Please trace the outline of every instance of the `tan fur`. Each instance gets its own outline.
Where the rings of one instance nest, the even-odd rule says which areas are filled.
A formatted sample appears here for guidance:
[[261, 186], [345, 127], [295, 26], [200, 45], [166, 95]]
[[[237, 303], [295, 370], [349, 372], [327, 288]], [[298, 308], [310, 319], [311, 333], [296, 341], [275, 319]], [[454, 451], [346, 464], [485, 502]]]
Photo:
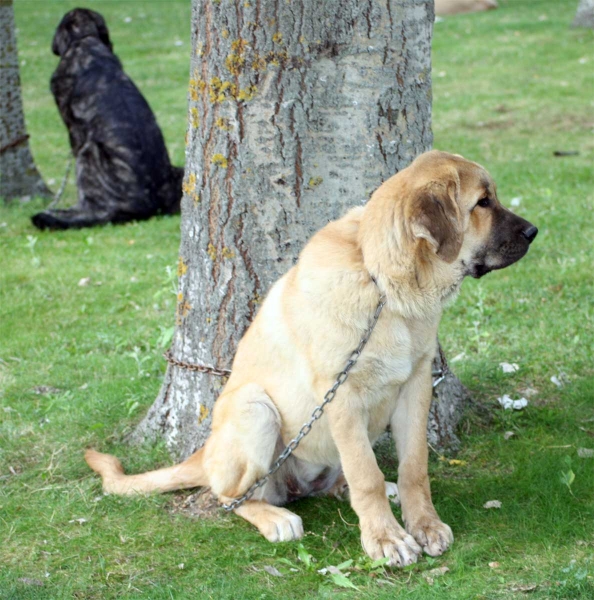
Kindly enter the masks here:
[[[239, 344], [229, 380], [214, 407], [212, 433], [203, 448], [180, 465], [140, 475], [125, 476], [118, 459], [89, 450], [85, 457], [91, 468], [101, 474], [105, 491], [120, 494], [161, 491], [208, 484], [222, 502], [241, 494], [266, 471], [287, 442], [295, 436], [334, 381], [367, 326], [383, 290], [388, 300], [368, 345], [336, 398], [282, 469], [236, 513], [251, 522], [271, 541], [293, 540], [304, 534], [300, 518], [279, 505], [306, 494], [344, 495], [347, 481], [350, 501], [360, 520], [362, 545], [373, 560], [386, 556], [394, 566], [413, 563], [422, 549], [430, 555], [442, 554], [453, 540], [451, 529], [440, 520], [432, 504], [427, 473], [426, 423], [431, 397], [431, 365], [436, 349], [437, 330], [444, 304], [456, 295], [463, 278], [483, 254], [498, 268], [509, 265], [488, 249], [488, 240], [496, 233], [491, 209], [475, 209], [476, 202], [487, 193], [492, 197], [494, 211], [520, 225], [527, 223], [503, 209], [496, 199], [493, 181], [483, 168], [458, 156], [435, 151], [420, 156], [413, 164], [382, 184], [365, 207], [356, 207], [318, 232], [305, 247], [297, 264], [273, 286], [257, 316]], [[399, 490], [405, 529], [394, 519], [387, 496], [395, 496], [395, 484], [385, 482], [371, 447], [390, 423], [395, 437], [399, 460]]]
[[440, 16], [464, 13], [485, 11], [495, 9], [499, 6], [498, 5], [496, 0], [435, 0], [435, 14]]

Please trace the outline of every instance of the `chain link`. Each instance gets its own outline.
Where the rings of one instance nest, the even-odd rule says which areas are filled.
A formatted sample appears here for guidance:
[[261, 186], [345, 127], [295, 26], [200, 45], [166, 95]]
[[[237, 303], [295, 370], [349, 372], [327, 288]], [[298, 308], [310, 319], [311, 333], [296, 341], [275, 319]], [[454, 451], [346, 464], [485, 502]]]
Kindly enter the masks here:
[[174, 358], [170, 350], [169, 350], [162, 355], [169, 363], [178, 367], [193, 371], [207, 373], [217, 376], [224, 377], [230, 375], [231, 371], [226, 369], [219, 369], [208, 366], [188, 363]]

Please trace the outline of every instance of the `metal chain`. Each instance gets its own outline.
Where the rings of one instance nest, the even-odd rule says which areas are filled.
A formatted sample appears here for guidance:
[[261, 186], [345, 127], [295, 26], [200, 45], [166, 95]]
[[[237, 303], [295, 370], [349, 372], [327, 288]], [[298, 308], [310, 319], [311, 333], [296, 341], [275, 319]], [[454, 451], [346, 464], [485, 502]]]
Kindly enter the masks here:
[[323, 415], [325, 407], [335, 398], [338, 388], [347, 380], [349, 373], [356, 364], [376, 325], [382, 310], [386, 302], [386, 296], [381, 294], [376, 310], [356, 349], [350, 355], [344, 368], [337, 377], [334, 384], [325, 395], [322, 403], [314, 409], [309, 421], [303, 425], [296, 437], [291, 440], [266, 474], [258, 480], [240, 497], [222, 506], [226, 511], [231, 511], [237, 508], [252, 497], [257, 489], [265, 485], [273, 474], [280, 468], [298, 446], [301, 441], [311, 430], [314, 423]]
[[71, 152], [69, 158], [64, 176], [61, 184], [53, 199], [46, 209], [47, 210], [53, 209], [57, 206], [61, 199], [67, 184], [70, 173], [74, 160], [74, 156]]
[[3, 146], [0, 147], [0, 154], [4, 153], [7, 150], [13, 147], [19, 146], [21, 144], [27, 141], [30, 137], [27, 133], [11, 141]]
[[432, 372], [432, 375], [434, 378], [432, 386], [435, 389], [451, 372], [449, 365], [446, 358], [438, 339], [438, 349], [440, 360], [441, 365], [440, 369]]
[[201, 372], [223, 377], [230, 375], [231, 371], [227, 369], [220, 369], [213, 367], [202, 365], [187, 363], [174, 358], [170, 350], [169, 350], [162, 355], [169, 363], [178, 367], [193, 371]]

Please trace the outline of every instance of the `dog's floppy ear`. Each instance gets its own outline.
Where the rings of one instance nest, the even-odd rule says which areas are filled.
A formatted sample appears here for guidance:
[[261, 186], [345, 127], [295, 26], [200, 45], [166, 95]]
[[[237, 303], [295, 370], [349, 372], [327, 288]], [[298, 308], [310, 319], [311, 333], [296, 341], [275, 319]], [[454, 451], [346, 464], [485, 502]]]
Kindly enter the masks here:
[[412, 225], [412, 232], [415, 237], [425, 239], [432, 247], [437, 255], [447, 263], [452, 263], [457, 257], [462, 244], [463, 235], [457, 199], [459, 192], [459, 179], [444, 182], [436, 182], [418, 190], [413, 204]]
[[109, 35], [109, 31], [105, 21], [103, 17], [98, 13], [94, 11], [89, 11], [92, 18], [97, 28], [99, 38], [112, 52], [113, 48]]
[[61, 56], [65, 53], [69, 46], [71, 42], [71, 35], [66, 23], [66, 17], [69, 15], [66, 15], [62, 20], [58, 26], [54, 35], [52, 43], [52, 51], [56, 56]]

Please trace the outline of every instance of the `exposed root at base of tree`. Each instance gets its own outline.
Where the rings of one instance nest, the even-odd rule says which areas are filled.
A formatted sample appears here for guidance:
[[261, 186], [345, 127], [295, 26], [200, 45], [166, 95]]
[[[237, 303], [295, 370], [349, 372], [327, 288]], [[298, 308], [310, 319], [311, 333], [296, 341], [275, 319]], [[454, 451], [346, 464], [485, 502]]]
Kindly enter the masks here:
[[181, 514], [193, 518], [207, 519], [211, 520], [220, 518], [225, 514], [223, 510], [209, 488], [202, 488], [197, 491], [189, 495], [186, 493], [175, 494], [168, 508], [173, 514]]

